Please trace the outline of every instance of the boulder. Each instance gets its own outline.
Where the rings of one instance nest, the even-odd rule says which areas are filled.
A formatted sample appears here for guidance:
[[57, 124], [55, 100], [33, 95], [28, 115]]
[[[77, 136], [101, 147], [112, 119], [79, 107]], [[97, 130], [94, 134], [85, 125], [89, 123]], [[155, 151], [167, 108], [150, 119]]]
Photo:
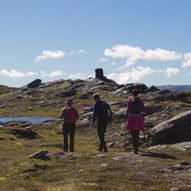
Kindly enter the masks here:
[[137, 83], [133, 84], [133, 83], [129, 84], [126, 84], [124, 88], [122, 89], [127, 90], [130, 92], [132, 92], [133, 89], [137, 89], [140, 94], [141, 92], [141, 94], [146, 92], [148, 88], [145, 84]]
[[84, 120], [80, 120], [77, 124], [77, 128], [91, 127], [90, 126], [91, 124], [89, 120], [87, 119], [82, 119]]
[[152, 86], [148, 88], [147, 91], [148, 92], [152, 92], [159, 91], [159, 90], [156, 86]]
[[151, 142], [151, 144], [161, 144], [176, 143], [180, 142], [191, 141], [191, 110], [184, 112], [170, 119], [159, 124], [150, 130], [149, 133], [148, 138]]
[[20, 138], [24, 138], [33, 139], [37, 138], [37, 133], [28, 128], [29, 129], [23, 128], [14, 128], [10, 130], [12, 131], [11, 132], [17, 137]]
[[48, 156], [49, 152], [47, 151], [39, 151], [37, 152], [36, 152], [30, 155], [29, 158], [32, 159], [46, 160], [50, 160], [50, 157]]
[[40, 86], [42, 81], [40, 79], [36, 79], [33, 81], [28, 84], [27, 83], [27, 88], [36, 88]]
[[121, 108], [121, 109], [117, 111], [113, 114], [113, 118], [118, 119], [124, 119], [125, 117], [126, 112], [126, 108]]
[[74, 89], [70, 89], [68, 90], [60, 93], [61, 98], [62, 97], [70, 97], [76, 95], [76, 90]]

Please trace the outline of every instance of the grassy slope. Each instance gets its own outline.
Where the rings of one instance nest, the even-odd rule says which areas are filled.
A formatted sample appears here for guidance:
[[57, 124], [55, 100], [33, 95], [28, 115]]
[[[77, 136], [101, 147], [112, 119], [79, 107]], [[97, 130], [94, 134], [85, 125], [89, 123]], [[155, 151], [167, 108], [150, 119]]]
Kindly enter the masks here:
[[[57, 133], [61, 131], [58, 123], [56, 124], [33, 125], [33, 129], [42, 137], [35, 140], [19, 139], [9, 133], [8, 132], [9, 127], [1, 129], [1, 135], [7, 139], [0, 141], [0, 190], [4, 191], [9, 190], [15, 191], [17, 190], [56, 191], [93, 191], [97, 190], [112, 191], [119, 190], [140, 191], [166, 191], [175, 186], [180, 186], [176, 183], [177, 179], [183, 183], [181, 184], [187, 184], [189, 181], [188, 170], [184, 170], [184, 172], [176, 172], [175, 176], [173, 172], [164, 173], [159, 171], [162, 169], [169, 168], [184, 159], [190, 160], [191, 156], [171, 150], [161, 150], [161, 152], [170, 154], [177, 159], [154, 157], [135, 155], [130, 152], [131, 148], [130, 146], [128, 152], [124, 152], [122, 148], [118, 147], [110, 149], [105, 158], [97, 155], [99, 154], [96, 150], [96, 138], [89, 129], [77, 130], [76, 139], [76, 152], [72, 154], [65, 154], [60, 158], [52, 157], [50, 161], [42, 161], [29, 159], [28, 156], [34, 152], [41, 150], [47, 150], [51, 153], [59, 152], [62, 151], [62, 135]], [[24, 173], [24, 170], [31, 168], [34, 164], [41, 165], [43, 169], [33, 172]], [[107, 140], [109, 140], [112, 129], [109, 129], [107, 136]], [[122, 143], [124, 138], [122, 137], [117, 140]], [[186, 190], [183, 185], [181, 190]]]
[[[173, 187], [181, 187], [181, 191], [186, 190], [190, 190], [189, 186], [190, 176], [189, 170], [177, 171], [171, 171], [162, 172], [161, 169], [167, 169], [178, 163], [182, 160], [191, 160], [190, 154], [167, 149], [165, 149], [159, 151], [175, 157], [176, 159], [169, 158], [165, 159], [159, 155], [154, 157], [135, 155], [131, 153], [131, 148], [130, 146], [128, 152], [124, 152], [122, 148], [118, 146], [110, 149], [108, 154], [103, 158], [99, 157], [96, 148], [96, 138], [89, 129], [77, 130], [76, 139], [76, 152], [72, 154], [66, 154], [59, 158], [54, 157], [49, 161], [30, 160], [28, 156], [33, 153], [40, 150], [47, 150], [51, 153], [62, 151], [62, 135], [58, 134], [60, 124], [51, 124], [33, 125], [33, 129], [42, 137], [34, 140], [23, 139], [19, 139], [9, 133], [9, 127], [0, 129], [0, 135], [5, 137], [5, 141], [0, 139], [0, 191], [12, 190], [51, 191], [92, 191], [96, 190], [111, 191], [120, 190], [139, 191], [168, 191]], [[57, 96], [63, 89], [62, 83], [60, 86], [53, 86], [45, 88], [31, 89], [25, 91], [17, 90], [7, 96], [1, 97], [2, 102], [0, 116], [53, 116], [57, 117], [67, 98]], [[164, 102], [152, 102], [152, 94], [143, 95], [146, 105], [161, 104], [165, 106], [176, 107], [165, 115], [156, 115], [156, 124], [187, 109], [187, 105], [183, 107], [185, 103], [168, 101]], [[77, 95], [72, 97], [76, 102], [76, 106], [81, 113], [82, 109], [85, 105], [90, 105], [94, 102], [91, 97], [84, 100], [79, 98], [83, 93], [80, 88], [77, 88]], [[121, 121], [116, 121], [112, 129], [108, 129], [107, 136], [108, 142], [113, 141], [118, 141], [120, 146], [123, 142], [124, 137], [111, 137], [115, 131], [121, 131], [120, 124]], [[114, 97], [112, 94], [106, 94], [101, 96], [108, 101], [128, 99], [119, 95]], [[24, 173], [24, 171], [32, 167], [35, 163], [43, 169], [32, 173]], [[121, 108], [114, 106], [112, 110], [116, 111]], [[21, 99], [15, 99], [17, 95], [21, 95]], [[144, 148], [144, 152], [151, 152]]]

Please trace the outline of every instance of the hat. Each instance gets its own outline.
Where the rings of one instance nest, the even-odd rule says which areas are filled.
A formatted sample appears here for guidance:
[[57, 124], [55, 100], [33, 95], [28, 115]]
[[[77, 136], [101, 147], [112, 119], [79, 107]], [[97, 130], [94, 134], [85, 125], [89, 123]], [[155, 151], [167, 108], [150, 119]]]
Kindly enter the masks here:
[[93, 94], [93, 98], [96, 99], [100, 98], [99, 94], [98, 93], [94, 93], [96, 94]]
[[138, 90], [137, 89], [133, 89], [132, 92], [133, 95], [136, 96], [139, 94]]
[[73, 104], [73, 100], [70, 99], [65, 102], [69, 105], [72, 105]]

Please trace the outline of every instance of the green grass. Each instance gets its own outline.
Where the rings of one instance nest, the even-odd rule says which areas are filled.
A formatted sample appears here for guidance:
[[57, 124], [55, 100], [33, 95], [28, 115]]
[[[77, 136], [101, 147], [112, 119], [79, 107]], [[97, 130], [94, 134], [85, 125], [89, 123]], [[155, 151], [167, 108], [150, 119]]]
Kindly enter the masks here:
[[[78, 129], [76, 135], [75, 152], [71, 154], [69, 153], [64, 155], [60, 158], [52, 157], [51, 161], [42, 161], [29, 159], [28, 156], [33, 153], [40, 150], [47, 150], [51, 153], [59, 152], [62, 151], [62, 137], [59, 123], [57, 123], [37, 125], [33, 125], [33, 129], [42, 137], [34, 140], [24, 139], [19, 139], [10, 134], [8, 130], [11, 126], [0, 130], [1, 135], [5, 137], [5, 140], [0, 140], [0, 190], [4, 191], [9, 190], [15, 191], [21, 189], [27, 190], [50, 191], [102, 191], [109, 190], [113, 191], [117, 190], [121, 191], [125, 190], [136, 191], [168, 191], [173, 185], [173, 176], [171, 181], [164, 180], [162, 175], [158, 170], [162, 168], [175, 165], [181, 160], [191, 160], [191, 156], [185, 153], [179, 152], [172, 149], [161, 150], [178, 158], [176, 160], [137, 156], [130, 153], [125, 157], [123, 157], [123, 148], [110, 148], [108, 154], [103, 158], [98, 156], [99, 153], [96, 150], [96, 138], [89, 129]], [[44, 170], [39, 170], [36, 172], [32, 172], [24, 173], [24, 171], [31, 168], [34, 164], [47, 166]], [[123, 142], [123, 138], [118, 138], [118, 141]], [[121, 158], [118, 160], [113, 160], [117, 156]], [[112, 134], [109, 131], [106, 135]], [[107, 136], [107, 140], [112, 138]], [[140, 173], [146, 173], [143, 175]]]

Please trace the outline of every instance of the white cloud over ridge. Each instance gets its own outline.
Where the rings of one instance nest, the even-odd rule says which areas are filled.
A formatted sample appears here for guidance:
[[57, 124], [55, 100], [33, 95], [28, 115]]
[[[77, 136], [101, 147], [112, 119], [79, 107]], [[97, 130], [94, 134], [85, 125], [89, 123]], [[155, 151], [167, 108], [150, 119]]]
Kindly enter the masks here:
[[147, 76], [155, 73], [157, 71], [149, 67], [142, 67], [138, 66], [140, 67], [132, 68], [130, 70], [119, 73], [112, 73], [107, 76], [107, 78], [111, 79], [115, 81], [120, 84], [122, 84], [138, 82], [143, 79]]
[[181, 67], [183, 68], [190, 67], [191, 65], [191, 52], [186, 53], [184, 54], [184, 58], [183, 63]]
[[35, 62], [39, 62], [43, 60], [55, 59], [59, 59], [64, 57], [65, 56], [65, 52], [60, 50], [53, 51], [49, 50], [45, 50], [40, 54], [42, 55], [38, 55], [35, 60]]
[[17, 78], [21, 78], [30, 77], [36, 75], [43, 77], [57, 77], [62, 76], [65, 74], [60, 70], [54, 70], [50, 72], [45, 71], [41, 71], [37, 73], [38, 72], [33, 72], [29, 71], [25, 72], [18, 71], [14, 69], [8, 70], [2, 69], [4, 70], [0, 70], [0, 77], [3, 77], [14, 78], [12, 79]]
[[114, 46], [110, 49], [105, 49], [104, 54], [106, 57], [117, 58], [126, 58], [127, 60], [125, 66], [122, 67], [122, 69], [124, 69], [133, 65], [139, 60], [152, 61], [174, 61], [182, 59], [182, 57], [181, 53], [176, 53], [178, 52], [163, 49], [159, 48], [153, 50], [149, 49], [148, 50], [144, 50], [139, 47], [135, 47], [127, 45], [117, 45], [115, 46]]
[[60, 70], [53, 70], [49, 75], [49, 77], [59, 77], [64, 75], [64, 73]]
[[158, 70], [159, 73], [164, 73], [167, 77], [168, 78], [169, 78], [176, 75], [180, 73], [180, 70], [177, 68], [167, 67], [167, 68], [162, 70]]
[[84, 79], [82, 80], [92, 77], [94, 77], [94, 75], [90, 75], [85, 73], [73, 73], [75, 74], [70, 74], [68, 78], [71, 79], [75, 80], [78, 79]]
[[0, 70], [0, 76], [4, 77], [15, 78], [22, 78], [32, 76], [37, 74], [38, 73], [32, 72], [21, 72], [14, 69], [9, 70], [9, 71], [4, 69], [2, 70]]

